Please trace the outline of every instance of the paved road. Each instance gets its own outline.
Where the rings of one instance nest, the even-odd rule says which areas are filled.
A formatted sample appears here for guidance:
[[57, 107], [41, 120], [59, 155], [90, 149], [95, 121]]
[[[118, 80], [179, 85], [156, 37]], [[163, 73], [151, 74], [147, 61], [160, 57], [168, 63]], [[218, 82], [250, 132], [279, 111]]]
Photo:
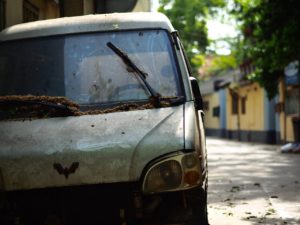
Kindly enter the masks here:
[[280, 225], [284, 224], [293, 225], [300, 225], [300, 154], [287, 153], [283, 154], [279, 152], [279, 146], [265, 145], [249, 143], [245, 143], [216, 139], [208, 138], [207, 140], [209, 171], [209, 176], [208, 209], [210, 225], [258, 225], [262, 224], [273, 225]]

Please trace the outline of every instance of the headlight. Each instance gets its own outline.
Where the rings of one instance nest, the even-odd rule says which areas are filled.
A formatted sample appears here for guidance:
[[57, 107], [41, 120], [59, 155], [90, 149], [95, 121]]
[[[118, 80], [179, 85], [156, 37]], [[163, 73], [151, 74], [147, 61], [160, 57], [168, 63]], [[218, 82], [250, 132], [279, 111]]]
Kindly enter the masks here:
[[144, 189], [148, 192], [154, 192], [167, 190], [176, 188], [180, 186], [182, 179], [182, 169], [179, 163], [175, 160], [170, 160], [168, 161], [162, 162], [161, 164], [155, 165], [147, 175], [147, 178], [145, 182]]
[[165, 192], [169, 191], [182, 190], [196, 186], [201, 183], [200, 164], [199, 159], [196, 154], [192, 153], [186, 154], [180, 153], [180, 154], [166, 158], [158, 162], [154, 163], [148, 170], [145, 175], [143, 182], [143, 192], [148, 193]]

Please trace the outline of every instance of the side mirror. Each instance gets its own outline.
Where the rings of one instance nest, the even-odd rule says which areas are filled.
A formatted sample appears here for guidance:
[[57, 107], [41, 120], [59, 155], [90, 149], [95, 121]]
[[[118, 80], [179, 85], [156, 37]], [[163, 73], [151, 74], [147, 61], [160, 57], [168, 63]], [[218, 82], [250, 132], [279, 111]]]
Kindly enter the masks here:
[[203, 102], [199, 86], [197, 80], [193, 77], [189, 77], [189, 79], [191, 83], [192, 90], [194, 97], [195, 106], [196, 110], [203, 110]]

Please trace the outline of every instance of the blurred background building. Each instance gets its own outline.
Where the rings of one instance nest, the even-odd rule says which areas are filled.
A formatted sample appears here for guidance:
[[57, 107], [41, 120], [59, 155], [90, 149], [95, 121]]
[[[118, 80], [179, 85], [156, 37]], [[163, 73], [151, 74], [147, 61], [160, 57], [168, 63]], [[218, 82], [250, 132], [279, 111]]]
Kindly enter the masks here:
[[0, 0], [0, 30], [13, 25], [21, 23], [39, 20], [49, 19], [68, 16], [75, 16], [91, 14], [97, 14], [101, 13], [141, 11], [145, 12], [151, 10], [151, 0]]
[[279, 93], [272, 99], [268, 98], [266, 90], [260, 86], [258, 82], [254, 82], [246, 79], [246, 76], [255, 69], [250, 62], [242, 64], [239, 68], [227, 71], [227, 73], [221, 76], [211, 76], [208, 80], [201, 82], [200, 88], [203, 96], [205, 118], [206, 132], [208, 136], [214, 136], [224, 138], [250, 142], [256, 142], [277, 144], [281, 144], [289, 142], [300, 142], [300, 76], [297, 61], [290, 63], [285, 69], [279, 84]]

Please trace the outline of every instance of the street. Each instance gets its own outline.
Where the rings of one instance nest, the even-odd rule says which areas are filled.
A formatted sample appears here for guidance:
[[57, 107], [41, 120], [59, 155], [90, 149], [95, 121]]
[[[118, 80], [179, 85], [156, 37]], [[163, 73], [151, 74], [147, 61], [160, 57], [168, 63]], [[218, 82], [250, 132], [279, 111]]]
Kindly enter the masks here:
[[248, 225], [271, 224], [275, 225], [288, 224], [300, 224], [300, 154], [282, 154], [279, 150], [280, 146], [238, 142], [219, 139], [208, 138], [207, 141], [209, 172], [208, 207], [208, 213], [210, 225]]

